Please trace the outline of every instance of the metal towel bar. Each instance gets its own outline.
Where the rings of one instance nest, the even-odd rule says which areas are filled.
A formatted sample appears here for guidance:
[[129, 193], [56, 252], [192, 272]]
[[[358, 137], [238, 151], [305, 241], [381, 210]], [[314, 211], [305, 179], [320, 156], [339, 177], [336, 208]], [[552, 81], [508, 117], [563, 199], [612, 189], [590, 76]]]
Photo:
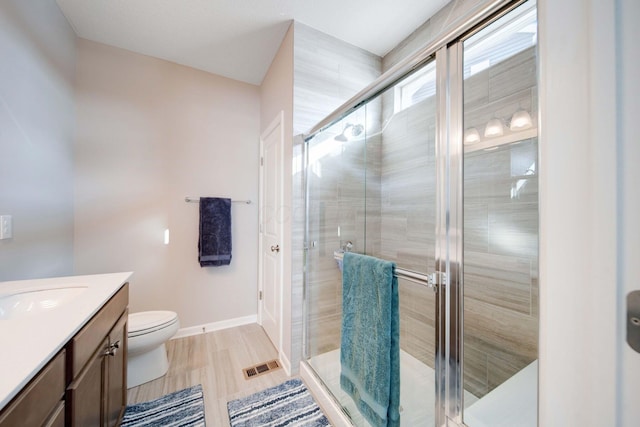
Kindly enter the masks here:
[[[196, 198], [187, 196], [186, 198], [185, 196], [185, 202], [190, 203], [199, 203], [200, 199], [199, 201], [200, 198]], [[250, 200], [232, 200], [232, 203], [239, 203], [250, 204], [253, 202]]]
[[[437, 286], [445, 280], [444, 274], [440, 273], [424, 274], [396, 267], [394, 277], [412, 282], [430, 288], [437, 292]], [[338, 260], [342, 260], [344, 256], [344, 253], [334, 252], [334, 258]]]

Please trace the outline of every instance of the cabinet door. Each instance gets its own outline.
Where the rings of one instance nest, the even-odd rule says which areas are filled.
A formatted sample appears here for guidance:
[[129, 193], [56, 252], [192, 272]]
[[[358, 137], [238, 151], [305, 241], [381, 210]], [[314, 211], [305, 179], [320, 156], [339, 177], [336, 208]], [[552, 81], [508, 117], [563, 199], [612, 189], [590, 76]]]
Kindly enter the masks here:
[[65, 427], [65, 405], [63, 401], [55, 408], [53, 413], [47, 422], [43, 427]]
[[46, 422], [49, 414], [60, 402], [64, 395], [65, 383], [65, 350], [62, 350], [20, 393], [7, 407], [0, 412], [0, 427], [37, 427]]
[[126, 380], [126, 357], [127, 347], [126, 343], [128, 314], [126, 310], [109, 334], [109, 354], [106, 358], [107, 367], [107, 391], [106, 400], [107, 414], [106, 421], [108, 427], [112, 427], [117, 426], [124, 412], [126, 405], [126, 397], [127, 393]]
[[73, 427], [102, 427], [104, 418], [104, 403], [103, 399], [105, 387], [105, 379], [104, 374], [106, 361], [104, 354], [108, 344], [108, 340], [104, 339], [93, 356], [87, 364], [81, 373], [70, 385], [67, 389], [68, 426]]

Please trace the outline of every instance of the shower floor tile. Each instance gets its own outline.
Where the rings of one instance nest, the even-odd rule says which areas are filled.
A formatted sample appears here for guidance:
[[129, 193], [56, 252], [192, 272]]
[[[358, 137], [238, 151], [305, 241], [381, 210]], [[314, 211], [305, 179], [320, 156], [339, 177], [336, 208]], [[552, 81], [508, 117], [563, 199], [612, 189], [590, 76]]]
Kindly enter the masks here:
[[[401, 378], [400, 407], [401, 426], [413, 427], [418, 426], [435, 426], [434, 412], [435, 404], [435, 387], [434, 370], [409, 354], [401, 350], [400, 358], [401, 362], [400, 374]], [[355, 425], [361, 427], [370, 427], [369, 423], [365, 420], [357, 409], [353, 400], [340, 388], [340, 351], [338, 349], [310, 358], [308, 362], [325, 384], [346, 410]], [[465, 390], [465, 406], [475, 402], [477, 398]]]

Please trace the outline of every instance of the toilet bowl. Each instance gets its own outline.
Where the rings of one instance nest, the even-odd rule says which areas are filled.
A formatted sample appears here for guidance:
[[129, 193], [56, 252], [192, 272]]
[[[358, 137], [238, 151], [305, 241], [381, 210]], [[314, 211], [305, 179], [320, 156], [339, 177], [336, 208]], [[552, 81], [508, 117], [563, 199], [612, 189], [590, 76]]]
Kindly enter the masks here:
[[169, 311], [145, 311], [147, 312], [130, 313], [128, 319], [127, 387], [131, 388], [150, 381], [165, 375], [168, 369], [168, 361], [165, 343], [179, 330], [179, 321], [176, 313]]

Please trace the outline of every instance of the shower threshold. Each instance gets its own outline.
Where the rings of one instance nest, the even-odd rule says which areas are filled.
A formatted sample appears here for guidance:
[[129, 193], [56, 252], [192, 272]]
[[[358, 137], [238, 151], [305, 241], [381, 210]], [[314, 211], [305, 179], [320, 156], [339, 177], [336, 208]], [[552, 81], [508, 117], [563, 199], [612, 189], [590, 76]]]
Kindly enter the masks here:
[[[435, 381], [434, 370], [406, 352], [401, 349], [400, 360], [401, 389], [400, 396], [400, 414], [401, 426], [431, 426], [435, 425], [434, 411], [435, 407]], [[360, 427], [369, 427], [370, 425], [362, 416], [356, 407], [354, 401], [340, 388], [340, 351], [337, 349], [311, 358], [307, 362], [329, 390], [342, 406], [343, 411], [347, 413], [354, 425]], [[479, 399], [465, 390], [465, 404], [471, 404]]]

